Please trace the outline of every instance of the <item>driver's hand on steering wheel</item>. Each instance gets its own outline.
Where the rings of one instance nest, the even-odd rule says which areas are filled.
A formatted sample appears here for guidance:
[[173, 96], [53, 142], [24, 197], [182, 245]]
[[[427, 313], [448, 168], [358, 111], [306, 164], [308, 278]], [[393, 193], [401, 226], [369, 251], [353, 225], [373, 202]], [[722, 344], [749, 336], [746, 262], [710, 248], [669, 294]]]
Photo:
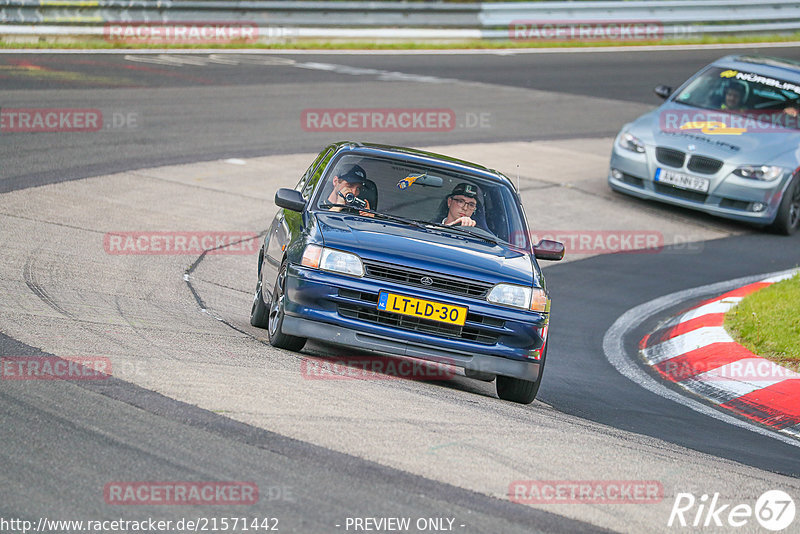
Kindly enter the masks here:
[[476, 221], [467, 216], [462, 216], [446, 225], [459, 225], [469, 227], [476, 226]]
[[[361, 216], [374, 218], [374, 213], [364, 212], [358, 212]], [[368, 200], [364, 199], [366, 203], [366, 208], [368, 209], [372, 209]]]

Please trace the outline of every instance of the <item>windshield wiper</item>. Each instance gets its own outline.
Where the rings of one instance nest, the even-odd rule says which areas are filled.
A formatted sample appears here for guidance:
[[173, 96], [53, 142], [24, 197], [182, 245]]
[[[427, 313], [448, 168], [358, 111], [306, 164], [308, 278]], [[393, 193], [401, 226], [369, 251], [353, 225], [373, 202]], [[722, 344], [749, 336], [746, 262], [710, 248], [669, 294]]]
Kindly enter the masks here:
[[490, 237], [479, 234], [466, 229], [466, 227], [446, 225], [441, 223], [420, 220], [407, 218], [378, 211], [367, 208], [362, 208], [351, 205], [343, 204], [335, 204], [327, 202], [317, 205], [320, 209], [340, 208], [352, 213], [364, 213], [373, 214], [377, 218], [399, 222], [422, 229], [427, 229], [430, 227], [445, 229], [456, 233], [485, 241], [497, 245], [498, 241]]
[[395, 221], [420, 228], [423, 228], [419, 221], [398, 216], [370, 209], [366, 208], [362, 208], [350, 205], [335, 204], [329, 203], [318, 204], [318, 208], [327, 209], [335, 207], [345, 209], [351, 212], [360, 213], [366, 213], [375, 215], [376, 218]]
[[425, 225], [448, 230], [464, 235], [467, 235], [471, 237], [480, 239], [493, 244], [497, 245], [498, 241], [493, 238], [468, 230], [469, 227], [464, 227], [460, 225], [447, 225], [442, 223], [432, 222], [424, 222]]

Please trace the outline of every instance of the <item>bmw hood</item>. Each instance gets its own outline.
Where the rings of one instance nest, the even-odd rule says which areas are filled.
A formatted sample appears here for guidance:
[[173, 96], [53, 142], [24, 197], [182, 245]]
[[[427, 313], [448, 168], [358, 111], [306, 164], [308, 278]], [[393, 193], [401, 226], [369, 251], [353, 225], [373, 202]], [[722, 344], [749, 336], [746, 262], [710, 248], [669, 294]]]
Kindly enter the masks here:
[[369, 259], [454, 275], [493, 283], [512, 282], [527, 286], [539, 286], [539, 275], [529, 254], [500, 244], [494, 244], [475, 237], [467, 236], [445, 230], [420, 228], [390, 220], [374, 219], [339, 213], [318, 213], [316, 215], [324, 246], [357, 253], [362, 259]]
[[719, 110], [705, 110], [672, 102], [667, 102], [655, 110], [640, 117], [628, 126], [627, 130], [646, 144], [693, 151], [697, 153], [725, 160], [732, 160], [747, 164], [757, 164], [774, 160], [786, 152], [798, 150], [800, 143], [800, 131], [782, 126], [769, 113], [745, 115], [740, 115]]

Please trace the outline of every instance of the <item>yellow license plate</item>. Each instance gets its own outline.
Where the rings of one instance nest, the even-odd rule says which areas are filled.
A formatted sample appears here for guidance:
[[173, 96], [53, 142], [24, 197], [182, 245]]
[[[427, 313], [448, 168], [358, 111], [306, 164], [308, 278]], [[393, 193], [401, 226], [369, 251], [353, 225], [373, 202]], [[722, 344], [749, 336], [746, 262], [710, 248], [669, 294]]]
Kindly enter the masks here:
[[445, 323], [463, 326], [465, 324], [468, 308], [437, 302], [384, 292], [380, 292], [377, 308], [379, 310], [417, 317]]

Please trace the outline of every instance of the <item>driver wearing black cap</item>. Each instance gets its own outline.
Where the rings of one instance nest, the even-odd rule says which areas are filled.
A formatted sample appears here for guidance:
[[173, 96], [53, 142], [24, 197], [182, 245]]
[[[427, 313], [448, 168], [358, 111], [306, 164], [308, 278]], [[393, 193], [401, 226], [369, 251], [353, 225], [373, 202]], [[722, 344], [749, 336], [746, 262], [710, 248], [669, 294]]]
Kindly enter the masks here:
[[[347, 204], [348, 193], [358, 198], [361, 193], [362, 188], [368, 179], [365, 171], [360, 165], [353, 165], [338, 176], [334, 176], [332, 180], [333, 188], [328, 198], [328, 203], [343, 205]], [[371, 209], [369, 201], [365, 199], [360, 199], [365, 205], [360, 207]], [[339, 211], [339, 208], [332, 208], [332, 211]], [[365, 212], [361, 215], [373, 216]]]
[[479, 191], [478, 187], [473, 184], [463, 182], [456, 185], [453, 190], [448, 196], [446, 200], [447, 204], [447, 214], [441, 223], [447, 225], [476, 226], [476, 222], [473, 218], [478, 205]]

